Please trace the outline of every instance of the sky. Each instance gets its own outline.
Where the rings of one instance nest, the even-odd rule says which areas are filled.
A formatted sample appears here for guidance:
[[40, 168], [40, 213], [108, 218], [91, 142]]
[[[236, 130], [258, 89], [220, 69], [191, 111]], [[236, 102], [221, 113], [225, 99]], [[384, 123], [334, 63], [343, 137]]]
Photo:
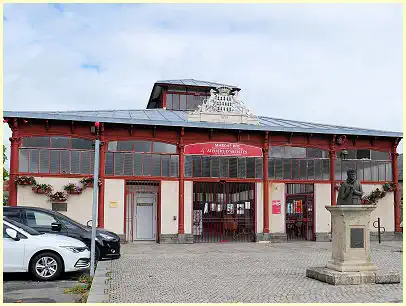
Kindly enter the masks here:
[[[116, 109], [145, 109], [154, 82], [161, 80], [190, 78], [236, 85], [242, 88], [240, 98], [259, 115], [278, 118], [402, 132], [402, 4], [4, 4], [4, 111], [38, 111]], [[3, 141], [8, 147], [11, 130], [4, 124]]]

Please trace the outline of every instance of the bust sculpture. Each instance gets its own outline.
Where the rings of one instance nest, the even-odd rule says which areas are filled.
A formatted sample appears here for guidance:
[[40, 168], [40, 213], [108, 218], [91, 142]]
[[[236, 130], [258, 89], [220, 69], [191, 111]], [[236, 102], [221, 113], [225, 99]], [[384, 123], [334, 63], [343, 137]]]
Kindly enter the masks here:
[[361, 205], [361, 198], [363, 194], [362, 187], [360, 183], [356, 179], [356, 174], [355, 170], [351, 169], [347, 171], [347, 177], [346, 181], [344, 181], [340, 187], [337, 200], [337, 205]]

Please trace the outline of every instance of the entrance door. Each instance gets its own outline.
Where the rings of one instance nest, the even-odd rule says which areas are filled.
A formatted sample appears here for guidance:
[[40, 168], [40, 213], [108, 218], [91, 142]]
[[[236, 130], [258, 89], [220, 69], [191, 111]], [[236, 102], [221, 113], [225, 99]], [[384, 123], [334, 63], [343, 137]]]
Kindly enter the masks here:
[[125, 240], [128, 242], [132, 242], [138, 240], [149, 240], [154, 241], [157, 237], [157, 203], [159, 186], [159, 182], [135, 181], [128, 181], [126, 184], [126, 194], [125, 217], [125, 225], [124, 229], [125, 233]]
[[155, 240], [156, 236], [155, 230], [156, 226], [156, 215], [155, 211], [156, 203], [156, 196], [153, 194], [140, 194], [136, 196], [136, 211], [135, 215], [136, 233], [136, 240]]
[[193, 182], [193, 226], [194, 242], [251, 242], [255, 241], [255, 183], [234, 183]]
[[313, 185], [309, 184], [287, 184], [286, 207], [286, 230], [287, 238], [291, 240], [314, 240], [314, 220], [313, 189]]

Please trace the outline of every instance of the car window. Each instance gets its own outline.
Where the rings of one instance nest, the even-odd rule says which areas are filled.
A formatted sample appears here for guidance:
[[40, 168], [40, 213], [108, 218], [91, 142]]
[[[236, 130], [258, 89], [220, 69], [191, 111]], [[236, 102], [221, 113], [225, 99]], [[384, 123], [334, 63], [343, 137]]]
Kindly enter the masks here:
[[57, 221], [55, 219], [52, 215], [41, 212], [29, 210], [28, 211], [27, 209], [26, 214], [27, 225], [34, 228], [37, 227], [45, 227], [51, 229], [51, 224]]
[[[39, 232], [32, 228], [18, 222], [10, 219], [6, 217], [4, 217], [3, 220], [6, 221], [12, 225], [13, 225], [19, 229], [21, 229], [27, 233], [31, 235], [39, 235], [43, 234]], [[19, 234], [25, 237], [22, 233], [19, 232]]]
[[16, 209], [13, 209], [9, 210], [3, 210], [3, 216], [9, 217], [8, 218], [16, 221], [18, 222], [22, 221], [20, 219], [20, 210]]
[[77, 222], [76, 222], [69, 218], [61, 214], [57, 214], [57, 217], [62, 224], [67, 228], [76, 230], [79, 229], [86, 229], [86, 227]]

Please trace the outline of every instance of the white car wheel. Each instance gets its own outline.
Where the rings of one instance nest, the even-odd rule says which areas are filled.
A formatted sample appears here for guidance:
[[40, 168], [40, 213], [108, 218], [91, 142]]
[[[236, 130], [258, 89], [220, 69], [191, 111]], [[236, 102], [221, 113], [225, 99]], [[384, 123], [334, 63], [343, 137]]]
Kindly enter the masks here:
[[46, 281], [47, 280], [52, 280], [56, 278], [61, 274], [62, 270], [62, 262], [60, 258], [56, 254], [48, 252], [44, 252], [46, 253], [41, 253], [35, 256], [32, 261], [31, 268], [32, 273], [37, 279]]

